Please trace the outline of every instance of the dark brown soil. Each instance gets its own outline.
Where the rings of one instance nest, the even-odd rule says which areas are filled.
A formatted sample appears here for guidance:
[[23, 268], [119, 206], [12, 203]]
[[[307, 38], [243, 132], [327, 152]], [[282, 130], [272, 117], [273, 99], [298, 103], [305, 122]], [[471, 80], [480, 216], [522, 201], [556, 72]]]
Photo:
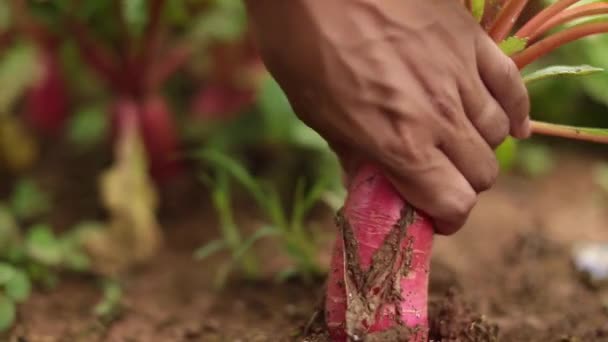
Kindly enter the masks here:
[[[482, 196], [469, 222], [463, 231], [450, 238], [437, 237], [431, 275], [432, 339], [442, 341], [608, 341], [608, 320], [606, 296], [586, 286], [571, 265], [570, 251], [574, 243], [583, 240], [608, 241], [608, 197], [598, 192], [592, 181], [592, 167], [597, 159], [570, 155], [562, 158], [557, 169], [545, 179], [534, 181], [515, 176], [503, 177], [496, 188]], [[109, 324], [102, 324], [90, 312], [100, 296], [98, 288], [90, 279], [68, 278], [54, 292], [38, 292], [22, 306], [18, 324], [9, 340], [18, 342], [91, 341], [131, 342], [199, 341], [321, 341], [323, 333], [318, 324], [309, 324], [322, 294], [322, 281], [308, 285], [296, 281], [280, 284], [270, 280], [254, 283], [235, 280], [221, 292], [214, 291], [211, 284], [214, 272], [224, 255], [202, 263], [192, 260], [192, 250], [215, 236], [216, 222], [201, 188], [175, 187], [168, 206], [162, 213], [167, 236], [167, 247], [150, 265], [132, 272], [126, 279], [125, 310], [119, 319]], [[263, 247], [268, 272], [284, 264], [273, 245]], [[69, 212], [69, 218], [55, 220], [61, 222], [99, 213], [79, 202], [80, 213]], [[326, 227], [328, 246], [335, 230], [331, 212], [321, 217], [322, 226]], [[241, 210], [240, 221], [253, 226], [257, 221], [251, 210]], [[320, 258], [328, 262], [330, 250], [327, 246]], [[64, 198], [65, 211], [74, 208]], [[308, 338], [303, 337], [303, 330], [308, 326]], [[58, 186], [68, 185], [55, 177]]]

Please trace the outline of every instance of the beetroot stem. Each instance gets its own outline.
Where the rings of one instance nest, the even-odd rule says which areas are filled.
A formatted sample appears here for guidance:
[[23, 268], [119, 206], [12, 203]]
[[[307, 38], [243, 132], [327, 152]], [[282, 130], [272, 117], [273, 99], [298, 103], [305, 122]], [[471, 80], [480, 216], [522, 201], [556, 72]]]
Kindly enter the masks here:
[[25, 34], [41, 47], [48, 47], [53, 44], [55, 37], [45, 26], [39, 24], [32, 16], [24, 0], [12, 0], [9, 4], [14, 14], [15, 21], [18, 29], [22, 30]]
[[543, 39], [527, 48], [523, 51], [511, 57], [517, 66], [521, 69], [537, 59], [552, 51], [557, 48], [570, 42], [587, 36], [608, 32], [608, 23], [603, 22], [601, 23], [590, 23], [577, 26], [564, 30]]
[[489, 34], [495, 42], [501, 42], [508, 36], [520, 15], [523, 10], [527, 4], [529, 0], [510, 0], [503, 8], [499, 13], [496, 20], [492, 26], [489, 30]]
[[531, 33], [528, 40], [533, 41], [540, 36], [551, 29], [570, 21], [588, 16], [603, 14], [608, 14], [608, 3], [593, 3], [585, 5], [579, 6], [561, 12], [553, 17], [543, 24], [536, 30]]
[[543, 10], [539, 13], [533, 18], [524, 25], [515, 35], [521, 38], [529, 38], [531, 34], [544, 24], [546, 22], [562, 11], [579, 1], [580, 0], [561, 0], [548, 7]]
[[599, 134], [595, 134], [573, 126], [566, 126], [536, 121], [532, 120], [531, 125], [533, 134], [537, 134], [558, 137], [578, 140], [599, 143], [608, 144], [608, 135]]
[[188, 62], [193, 53], [193, 49], [188, 43], [177, 43], [167, 51], [164, 55], [153, 62], [154, 63], [151, 67], [150, 74], [147, 80], [147, 87], [150, 89], [155, 89], [159, 87], [170, 77]]
[[148, 75], [153, 64], [153, 61], [159, 47], [161, 39], [161, 34], [163, 30], [162, 23], [162, 12], [167, 0], [151, 0], [149, 3], [149, 7], [148, 11], [149, 21], [145, 29], [142, 46], [138, 58], [144, 75]]
[[119, 67], [118, 56], [104, 45], [95, 39], [86, 26], [74, 18], [68, 19], [68, 26], [75, 39], [79, 49], [85, 60], [103, 80], [112, 86], [115, 86], [122, 89], [124, 86], [118, 69]]

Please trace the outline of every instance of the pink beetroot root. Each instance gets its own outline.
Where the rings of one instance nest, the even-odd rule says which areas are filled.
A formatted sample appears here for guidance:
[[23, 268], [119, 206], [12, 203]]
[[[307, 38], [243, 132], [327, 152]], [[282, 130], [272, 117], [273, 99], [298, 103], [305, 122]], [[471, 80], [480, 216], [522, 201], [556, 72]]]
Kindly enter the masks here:
[[40, 61], [42, 68], [41, 78], [28, 91], [26, 97], [26, 108], [25, 115], [26, 119], [31, 126], [40, 133], [46, 136], [55, 136], [60, 134], [68, 117], [69, 111], [69, 103], [67, 86], [62, 74], [60, 64], [54, 51], [47, 49], [40, 52]]
[[337, 222], [340, 230], [333, 253], [326, 296], [325, 317], [332, 341], [361, 340], [422, 341], [426, 341], [428, 334], [427, 307], [428, 278], [433, 235], [433, 227], [430, 219], [407, 204], [377, 167], [366, 165], [351, 180], [345, 205], [338, 215]]

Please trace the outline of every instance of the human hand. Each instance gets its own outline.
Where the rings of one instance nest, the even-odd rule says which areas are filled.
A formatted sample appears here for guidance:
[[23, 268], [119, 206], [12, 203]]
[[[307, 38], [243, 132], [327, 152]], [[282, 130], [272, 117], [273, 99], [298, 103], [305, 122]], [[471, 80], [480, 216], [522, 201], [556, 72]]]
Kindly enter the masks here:
[[529, 99], [517, 67], [499, 49], [458, 1], [434, 0], [289, 0], [250, 0], [248, 6], [265, 63], [288, 97], [297, 115], [326, 139], [339, 156], [347, 173], [363, 161], [373, 161], [381, 167], [407, 201], [433, 218], [438, 232], [444, 234], [454, 233], [464, 224], [480, 193], [490, 188], [495, 182], [499, 169], [493, 150], [510, 134], [520, 139], [529, 136]]

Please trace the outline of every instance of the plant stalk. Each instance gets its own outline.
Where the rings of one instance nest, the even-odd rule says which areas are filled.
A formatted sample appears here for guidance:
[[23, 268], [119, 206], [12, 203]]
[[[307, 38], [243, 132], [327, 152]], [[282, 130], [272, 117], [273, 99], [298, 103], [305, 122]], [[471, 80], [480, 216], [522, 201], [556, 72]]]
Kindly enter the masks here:
[[560, 0], [552, 5], [546, 8], [539, 13], [524, 25], [515, 35], [521, 38], [529, 38], [531, 34], [535, 31], [545, 23], [556, 15], [572, 5], [578, 2], [580, 0]]
[[74, 37], [81, 53], [84, 59], [102, 80], [112, 87], [123, 90], [124, 86], [121, 75], [119, 71], [119, 60], [118, 56], [101, 43], [94, 39], [92, 35], [85, 25], [76, 19], [72, 18], [68, 20], [68, 26]]
[[580, 6], [561, 12], [546, 22], [529, 36], [529, 41], [535, 41], [540, 36], [552, 29], [558, 26], [577, 19], [589, 16], [604, 14], [608, 14], [608, 3], [594, 3], [586, 5]]
[[532, 120], [531, 125], [533, 134], [544, 135], [591, 142], [597, 143], [608, 144], [608, 135], [596, 134], [589, 132], [577, 127], [554, 124], [536, 121]]
[[520, 15], [523, 10], [527, 4], [529, 0], [510, 0], [499, 13], [496, 20], [488, 32], [491, 38], [496, 42], [501, 42], [508, 36]]
[[575, 40], [588, 36], [608, 32], [608, 23], [590, 23], [588, 24], [584, 24], [564, 30], [541, 40], [527, 48], [523, 51], [511, 57], [518, 67], [521, 69], [541, 57], [559, 47]]
[[[151, 0], [149, 3], [148, 14], [149, 20], [144, 32], [142, 45], [138, 58], [140, 67], [144, 76], [151, 75], [151, 70], [153, 66], [154, 57], [157, 56], [158, 50], [161, 44], [161, 33], [163, 32], [162, 17], [162, 13], [166, 3], [166, 0]], [[144, 81], [145, 84], [151, 84], [147, 81]]]
[[179, 44], [169, 48], [168, 52], [165, 53], [162, 58], [157, 59], [150, 68], [147, 83], [147, 89], [155, 89], [159, 87], [170, 77], [188, 62], [193, 53], [193, 49], [189, 44], [183, 43], [184, 44]]

